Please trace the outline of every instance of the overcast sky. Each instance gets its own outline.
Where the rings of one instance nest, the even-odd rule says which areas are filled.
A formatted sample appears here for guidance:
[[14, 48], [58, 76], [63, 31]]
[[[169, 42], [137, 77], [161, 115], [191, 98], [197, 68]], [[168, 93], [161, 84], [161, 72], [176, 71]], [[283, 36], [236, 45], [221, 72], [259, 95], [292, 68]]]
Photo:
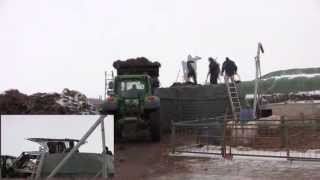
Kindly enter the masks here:
[[112, 64], [113, 60], [142, 56], [162, 63], [160, 78], [162, 86], [167, 86], [174, 82], [181, 65], [181, 60], [185, 60], [188, 54], [204, 57], [198, 64], [199, 76], [198, 82], [204, 82], [207, 71], [208, 62], [207, 56], [218, 57], [221, 64], [226, 55], [237, 62], [239, 69], [239, 73], [243, 80], [251, 80], [254, 76], [254, 64], [253, 59], [255, 55], [258, 41], [261, 41], [265, 49], [265, 54], [262, 58], [262, 70], [263, 74], [276, 70], [291, 68], [320, 66], [319, 41], [320, 43], [320, 0], [196, 0], [27, 0], [0, 0], [0, 91], [12, 88], [16, 88], [28, 94], [40, 91], [50, 92], [54, 91], [61, 92], [64, 87], [78, 90], [91, 97], [97, 97], [103, 94], [104, 88], [104, 70], [112, 70]]

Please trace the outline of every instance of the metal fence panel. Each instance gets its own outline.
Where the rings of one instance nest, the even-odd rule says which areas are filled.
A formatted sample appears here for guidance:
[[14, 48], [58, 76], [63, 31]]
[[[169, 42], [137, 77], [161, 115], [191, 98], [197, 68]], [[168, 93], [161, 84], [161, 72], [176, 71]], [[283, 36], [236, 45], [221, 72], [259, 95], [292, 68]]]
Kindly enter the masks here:
[[192, 121], [176, 122], [172, 124], [174, 128], [172, 132], [173, 136], [172, 141], [173, 152], [184, 153], [216, 154], [224, 157], [241, 156], [271, 157], [276, 158], [284, 158], [292, 160], [320, 160], [320, 118], [308, 119], [293, 119], [287, 120], [283, 119], [279, 120], [261, 120], [251, 121], [241, 124], [237, 124], [228, 117], [217, 117]]

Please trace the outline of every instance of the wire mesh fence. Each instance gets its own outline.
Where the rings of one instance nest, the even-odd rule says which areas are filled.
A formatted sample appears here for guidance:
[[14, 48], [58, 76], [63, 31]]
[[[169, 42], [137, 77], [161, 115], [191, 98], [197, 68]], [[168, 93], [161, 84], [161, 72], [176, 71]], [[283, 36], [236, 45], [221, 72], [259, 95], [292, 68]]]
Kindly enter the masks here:
[[182, 152], [187, 153], [191, 152], [193, 153], [208, 154], [212, 154], [221, 155], [222, 153], [225, 142], [224, 132], [225, 128], [224, 129], [225, 124], [224, 117], [217, 117], [213, 118], [203, 119], [199, 119], [192, 121], [184, 121], [172, 123], [172, 134], [171, 138], [172, 142], [172, 153], [178, 152]]

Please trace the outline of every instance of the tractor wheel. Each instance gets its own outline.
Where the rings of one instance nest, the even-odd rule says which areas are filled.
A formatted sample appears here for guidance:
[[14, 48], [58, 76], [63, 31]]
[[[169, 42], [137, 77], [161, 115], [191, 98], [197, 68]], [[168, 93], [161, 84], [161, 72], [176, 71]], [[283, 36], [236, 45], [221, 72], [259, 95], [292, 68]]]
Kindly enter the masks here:
[[160, 119], [160, 113], [159, 108], [158, 110], [152, 111], [150, 114], [150, 124], [151, 138], [153, 142], [158, 142], [160, 141], [161, 133], [161, 129], [160, 124], [161, 126]]

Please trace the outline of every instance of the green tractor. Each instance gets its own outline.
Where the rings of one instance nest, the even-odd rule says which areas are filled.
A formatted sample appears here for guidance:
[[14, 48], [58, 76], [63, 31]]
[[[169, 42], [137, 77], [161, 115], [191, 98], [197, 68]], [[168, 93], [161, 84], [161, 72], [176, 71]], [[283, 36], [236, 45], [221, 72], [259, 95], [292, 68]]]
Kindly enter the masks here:
[[158, 78], [160, 63], [156, 62], [152, 63], [145, 58], [139, 58], [135, 59], [130, 59], [126, 61], [116, 61], [113, 65], [117, 70], [117, 76], [109, 84], [109, 88], [112, 91], [108, 91], [108, 97], [101, 107], [101, 112], [105, 114], [114, 114], [115, 138], [117, 139], [121, 139], [125, 131], [137, 132], [144, 129], [149, 129], [152, 141], [156, 142], [160, 141], [160, 134], [161, 130], [160, 125], [160, 98], [154, 95], [155, 89], [159, 87], [159, 82]]

